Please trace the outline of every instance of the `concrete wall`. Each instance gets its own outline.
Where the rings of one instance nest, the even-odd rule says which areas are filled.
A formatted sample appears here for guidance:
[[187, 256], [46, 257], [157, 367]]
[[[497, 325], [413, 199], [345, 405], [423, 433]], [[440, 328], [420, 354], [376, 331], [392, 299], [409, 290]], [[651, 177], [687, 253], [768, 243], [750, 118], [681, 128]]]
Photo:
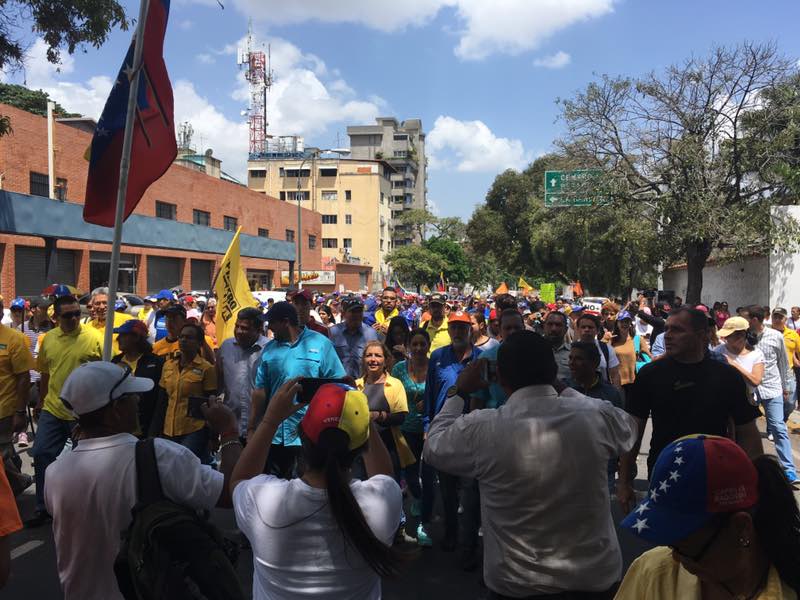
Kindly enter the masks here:
[[[787, 308], [800, 305], [800, 252], [790, 253], [775, 253], [770, 256], [769, 264], [771, 285], [769, 307], [781, 306]], [[791, 217], [800, 224], [800, 206], [788, 206], [775, 208], [772, 213], [785, 217]]]
[[[714, 264], [707, 265], [703, 273], [703, 285], [701, 301], [710, 306], [717, 301], [727, 301], [732, 312], [736, 307], [752, 304], [767, 304], [769, 300], [770, 263], [768, 257], [752, 257], [740, 263], [718, 265]], [[677, 295], [685, 299], [687, 286], [687, 272], [684, 266], [663, 272], [663, 290], [674, 290]]]

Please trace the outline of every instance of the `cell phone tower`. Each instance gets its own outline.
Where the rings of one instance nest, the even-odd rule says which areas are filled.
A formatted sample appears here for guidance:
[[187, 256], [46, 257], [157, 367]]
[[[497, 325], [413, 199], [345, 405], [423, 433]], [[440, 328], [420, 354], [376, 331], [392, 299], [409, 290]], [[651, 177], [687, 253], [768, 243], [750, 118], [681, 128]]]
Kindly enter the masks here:
[[249, 132], [249, 159], [256, 159], [263, 156], [267, 150], [267, 139], [271, 137], [267, 133], [268, 124], [267, 115], [267, 94], [273, 83], [273, 73], [271, 67], [271, 54], [268, 46], [267, 55], [262, 51], [253, 51], [252, 20], [250, 20], [248, 30], [247, 45], [245, 49], [239, 48], [237, 52], [237, 63], [240, 68], [246, 66], [245, 76], [249, 84], [250, 96], [248, 109], [244, 114], [248, 114]]

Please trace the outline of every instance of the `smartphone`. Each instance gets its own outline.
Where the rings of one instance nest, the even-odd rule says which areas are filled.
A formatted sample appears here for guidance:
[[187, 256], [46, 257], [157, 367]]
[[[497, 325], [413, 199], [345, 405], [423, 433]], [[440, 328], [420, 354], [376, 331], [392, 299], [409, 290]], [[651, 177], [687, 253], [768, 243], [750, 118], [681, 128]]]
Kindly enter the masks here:
[[187, 416], [197, 419], [206, 420], [201, 408], [203, 405], [207, 405], [208, 401], [208, 397], [198, 396], [189, 396], [188, 401]]
[[336, 378], [310, 378], [301, 378], [299, 382], [302, 388], [302, 390], [297, 399], [298, 403], [305, 404], [309, 403], [313, 398], [317, 391], [322, 385], [330, 383], [347, 383], [346, 379]]
[[488, 383], [497, 383], [497, 362], [491, 360], [483, 359], [482, 364], [482, 372], [481, 376], [483, 380]]

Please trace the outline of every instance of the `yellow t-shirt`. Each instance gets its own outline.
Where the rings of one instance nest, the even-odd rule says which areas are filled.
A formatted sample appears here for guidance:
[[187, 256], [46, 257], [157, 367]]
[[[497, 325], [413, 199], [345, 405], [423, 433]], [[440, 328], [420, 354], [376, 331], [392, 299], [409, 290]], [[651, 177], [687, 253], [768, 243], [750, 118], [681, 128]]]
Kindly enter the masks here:
[[431, 345], [428, 355], [439, 348], [449, 345], [451, 341], [448, 330], [448, 320], [445, 316], [443, 320], [438, 328], [434, 326], [430, 319], [422, 324], [421, 328], [427, 331], [430, 337]]
[[785, 345], [786, 347], [790, 367], [795, 367], [795, 362], [794, 357], [795, 353], [800, 347], [800, 334], [793, 330], [787, 327], [785, 327], [783, 331]]
[[[616, 595], [614, 600], [632, 600], [665, 599], [698, 600], [702, 597], [699, 579], [687, 571], [672, 558], [672, 550], [667, 547], [656, 547], [637, 558], [628, 570]], [[797, 600], [797, 594], [786, 584], [782, 582], [775, 568], [770, 567], [766, 585], [753, 600]]]
[[164, 423], [163, 433], [168, 436], [179, 436], [195, 432], [205, 427], [205, 421], [193, 418], [188, 416], [188, 396], [207, 396], [216, 391], [217, 386], [216, 368], [198, 354], [189, 366], [180, 371], [178, 358], [166, 361], [163, 368], [162, 375], [159, 385], [167, 391], [168, 401]]
[[[125, 322], [133, 318], [130, 315], [121, 313], [114, 311], [114, 328], [117, 328]], [[99, 332], [104, 339], [105, 333], [105, 323], [100, 323], [97, 319], [93, 319], [87, 323], [87, 324]], [[114, 333], [112, 336], [113, 343], [112, 344], [112, 351], [111, 356], [116, 356], [120, 351], [118, 345], [118, 334]]]
[[28, 337], [19, 331], [0, 324], [0, 419], [6, 418], [14, 414], [17, 402], [16, 383], [17, 376], [24, 373], [26, 374], [34, 368], [34, 362], [29, 347], [30, 341]]
[[65, 333], [58, 327], [46, 333], [40, 345], [37, 363], [37, 370], [44, 374], [49, 374], [49, 385], [44, 401], [44, 409], [56, 417], [63, 420], [74, 420], [74, 415], [68, 411], [59, 397], [62, 386], [67, 377], [74, 369], [87, 362], [102, 360], [103, 340], [102, 334], [96, 328], [80, 324], [72, 333]]
[[[180, 352], [178, 340], [170, 341], [165, 337], [153, 344], [153, 353], [158, 356], [163, 356], [167, 360], [174, 360]], [[205, 340], [206, 345], [211, 349], [215, 347], [212, 339], [206, 335]], [[203, 354], [203, 349], [201, 348], [200, 353]]]
[[385, 316], [382, 308], [378, 307], [374, 314], [377, 323], [382, 324], [389, 321], [393, 318], [399, 315], [399, 310], [395, 307], [391, 313], [387, 316]]

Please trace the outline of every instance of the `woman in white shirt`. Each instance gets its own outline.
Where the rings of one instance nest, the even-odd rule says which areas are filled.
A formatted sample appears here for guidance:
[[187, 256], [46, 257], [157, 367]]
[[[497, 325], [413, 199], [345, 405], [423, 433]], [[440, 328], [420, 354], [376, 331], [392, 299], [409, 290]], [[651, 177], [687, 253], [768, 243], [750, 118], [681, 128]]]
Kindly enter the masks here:
[[731, 366], [741, 373], [745, 380], [751, 402], [754, 402], [754, 390], [761, 383], [764, 372], [764, 354], [760, 351], [747, 344], [747, 332], [749, 328], [748, 320], [738, 316], [727, 319], [718, 333], [718, 337], [724, 342], [720, 349], [722, 354]]
[[[250, 541], [254, 558], [253, 599], [290, 600], [309, 598], [352, 599], [379, 599], [381, 595], [381, 577], [396, 573], [401, 559], [391, 545], [401, 520], [402, 498], [400, 488], [392, 477], [392, 463], [377, 431], [371, 423], [367, 398], [363, 393], [343, 384], [323, 384], [308, 404], [293, 401], [302, 390], [298, 378], [284, 384], [270, 400], [265, 415], [243, 451], [231, 477], [234, 510], [238, 527]], [[299, 426], [305, 469], [302, 479], [285, 480], [262, 474], [275, 433], [287, 417], [307, 406], [307, 410]], [[352, 480], [350, 470], [353, 459], [362, 454], [368, 480]]]

